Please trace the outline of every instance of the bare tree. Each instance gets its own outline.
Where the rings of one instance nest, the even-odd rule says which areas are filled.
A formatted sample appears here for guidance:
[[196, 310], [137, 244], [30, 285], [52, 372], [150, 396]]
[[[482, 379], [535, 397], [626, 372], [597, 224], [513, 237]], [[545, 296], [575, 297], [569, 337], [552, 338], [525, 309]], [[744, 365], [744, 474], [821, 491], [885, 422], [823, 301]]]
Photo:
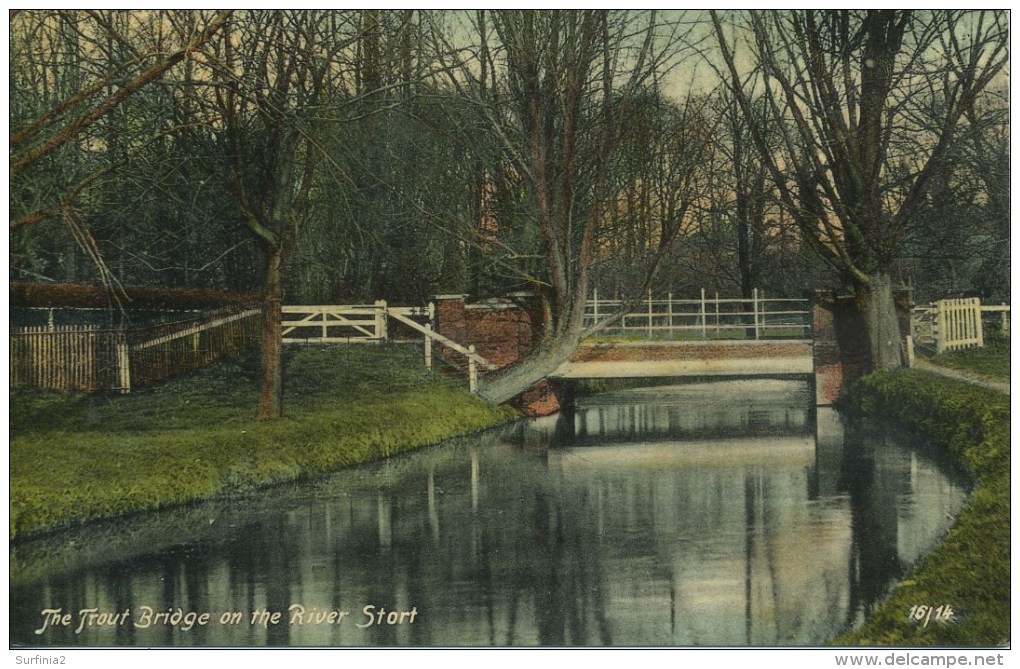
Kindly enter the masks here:
[[[11, 131], [9, 168], [12, 179], [17, 177], [75, 139], [143, 88], [161, 79], [166, 73], [204, 45], [224, 26], [233, 11], [219, 12], [200, 32], [189, 36], [169, 52], [151, 56], [136, 47], [121, 60], [112, 62], [105, 58], [107, 68], [96, 76], [87, 78], [83, 61], [98, 54], [96, 45], [91, 51], [76, 44], [83, 52], [74, 54], [81, 62], [60, 64], [78, 74], [78, 88], [50, 105], [33, 118], [21, 120]], [[80, 194], [102, 176], [119, 166], [115, 161], [96, 170], [59, 197], [59, 202], [46, 204], [12, 217], [9, 228], [12, 232], [66, 211]], [[78, 18], [63, 12], [44, 12], [28, 11], [13, 17], [11, 29], [29, 43], [47, 33], [45, 40], [53, 40], [52, 30], [71, 21], [77, 24]], [[131, 37], [122, 33], [97, 13], [93, 13], [90, 24], [92, 32], [75, 27], [75, 35], [89, 35], [97, 44], [103, 40], [131, 44]], [[40, 70], [39, 75], [45, 78], [47, 65], [33, 60], [31, 46], [16, 54], [22, 60], [17, 65], [22, 74]], [[43, 48], [53, 53], [63, 53], [62, 46], [43, 41]]]
[[315, 113], [326, 102], [328, 94], [343, 93], [343, 70], [338, 67], [338, 55], [354, 41], [335, 31], [338, 16], [315, 11], [276, 11], [249, 12], [236, 16], [217, 43], [211, 76], [212, 96], [201, 97], [200, 103], [212, 102], [223, 120], [222, 135], [229, 160], [230, 178], [235, 198], [247, 226], [260, 242], [265, 258], [262, 293], [263, 304], [262, 379], [257, 417], [267, 421], [283, 416], [281, 307], [283, 299], [283, 272], [294, 251], [298, 229], [304, 219], [321, 150], [314, 138]]
[[[682, 100], [669, 99], [657, 86], [628, 105], [629, 117], [616, 160], [614, 198], [608, 203], [608, 215], [598, 226], [594, 272], [599, 289], [623, 297], [640, 294], [649, 286], [649, 268], [655, 265], [656, 258], [676, 240], [689, 238], [696, 228], [696, 211], [711, 189], [712, 140], [717, 133], [718, 120], [709, 108], [710, 97], [690, 94]], [[653, 282], [673, 286], [677, 280], [676, 272], [664, 268]]]
[[[796, 222], [804, 239], [853, 286], [866, 326], [873, 368], [893, 368], [902, 365], [900, 338], [894, 307], [891, 270], [907, 230], [916, 223], [919, 209], [934, 179], [947, 169], [946, 161], [967, 112], [1007, 64], [1007, 12], [859, 10], [750, 12], [742, 29], [756, 76], [742, 74], [732, 37], [728, 37], [718, 12], [711, 13], [727, 77], [783, 203]], [[782, 151], [767, 146], [761, 115], [752, 107], [752, 93], [765, 97], [769, 122], [782, 128]], [[935, 122], [918, 122], [932, 117], [920, 111], [939, 109]]]
[[681, 22], [661, 22], [655, 12], [584, 11], [500, 11], [480, 15], [474, 28], [481, 44], [473, 51], [484, 55], [481, 61], [471, 58], [452, 74], [451, 83], [477, 106], [486, 124], [501, 142], [507, 165], [523, 182], [527, 208], [520, 224], [535, 226], [544, 263], [542, 276], [533, 278], [532, 285], [544, 300], [544, 330], [532, 354], [520, 363], [486, 375], [478, 392], [491, 402], [507, 401], [547, 375], [571, 355], [584, 333], [584, 308], [591, 282], [597, 229], [608, 217], [609, 203], [617, 197], [619, 163], [616, 159], [630, 114], [655, 74], [664, 75], [676, 61], [687, 36]]

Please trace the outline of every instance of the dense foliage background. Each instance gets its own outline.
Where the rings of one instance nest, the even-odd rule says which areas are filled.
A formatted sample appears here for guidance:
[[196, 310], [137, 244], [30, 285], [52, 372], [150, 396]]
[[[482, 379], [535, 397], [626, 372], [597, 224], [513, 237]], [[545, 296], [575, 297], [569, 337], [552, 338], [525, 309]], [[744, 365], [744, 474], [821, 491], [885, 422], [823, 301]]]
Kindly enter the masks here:
[[[375, 300], [421, 304], [432, 293], [467, 292], [479, 298], [550, 283], [540, 188], [572, 201], [557, 215], [594, 221], [590, 285], [608, 296], [641, 290], [655, 265], [651, 286], [681, 294], [701, 289], [739, 296], [756, 286], [773, 295], [800, 295], [805, 288], [840, 287], [846, 280], [807, 243], [765, 162], [731, 90], [706, 13], [618, 12], [564, 15], [554, 12], [450, 12], [359, 10], [253, 12], [58, 10], [19, 11], [10, 18], [12, 164], [10, 281], [81, 282], [259, 291], [265, 278], [267, 247], [281, 249], [285, 302], [327, 303]], [[965, 291], [996, 299], [1009, 298], [1009, 145], [1007, 83], [1002, 75], [992, 78], [963, 111], [943, 159], [906, 231], [890, 249], [893, 279], [913, 286], [919, 301]], [[910, 84], [914, 99], [890, 135], [893, 142], [938, 142], [932, 131], [972, 50], [1005, 38], [993, 28], [1003, 17], [976, 13], [916, 12], [910, 19], [898, 85]], [[753, 30], [780, 30], [787, 16], [776, 14], [774, 27], [738, 11], [720, 15], [740, 62], [748, 62], [747, 81], [768, 69]], [[764, 124], [767, 146], [782, 164], [795, 115], [787, 111]], [[902, 150], [888, 153], [883, 196], [890, 198], [915, 171]], [[824, 30], [867, 25], [870, 15], [823, 13]], [[536, 146], [533, 121], [563, 141]], [[756, 112], [767, 116], [772, 99], [754, 87]], [[954, 55], [949, 36], [971, 39]], [[776, 69], [796, 54], [772, 54]], [[150, 78], [122, 98], [116, 97], [148, 74]], [[526, 104], [545, 105], [530, 121]], [[526, 42], [535, 32], [559, 37]], [[849, 34], [843, 49], [859, 49]]]

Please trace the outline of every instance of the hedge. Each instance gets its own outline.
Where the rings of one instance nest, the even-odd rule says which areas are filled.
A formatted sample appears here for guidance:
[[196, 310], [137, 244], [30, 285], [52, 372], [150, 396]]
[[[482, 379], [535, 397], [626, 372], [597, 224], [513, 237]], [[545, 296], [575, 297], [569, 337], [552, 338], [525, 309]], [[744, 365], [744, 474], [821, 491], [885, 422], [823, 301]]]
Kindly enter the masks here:
[[[872, 616], [859, 628], [832, 640], [835, 645], [906, 646], [1000, 646], [1008, 643], [1010, 628], [1010, 406], [1007, 395], [913, 369], [872, 374], [851, 385], [842, 402], [851, 413], [870, 418], [895, 420], [929, 440], [932, 448], [946, 448], [969, 468], [976, 482], [970, 498], [941, 544], [902, 582]], [[958, 613], [953, 623], [924, 625], [912, 624], [907, 615], [913, 605], [948, 605]]]

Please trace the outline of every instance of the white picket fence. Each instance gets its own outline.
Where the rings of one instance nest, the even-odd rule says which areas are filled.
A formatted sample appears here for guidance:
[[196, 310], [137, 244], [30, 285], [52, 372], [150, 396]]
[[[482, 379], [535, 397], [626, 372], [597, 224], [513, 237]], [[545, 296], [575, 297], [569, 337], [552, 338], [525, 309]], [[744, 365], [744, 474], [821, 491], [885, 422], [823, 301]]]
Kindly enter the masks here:
[[969, 348], [979, 348], [985, 346], [985, 317], [997, 314], [999, 318], [999, 328], [1004, 336], [1010, 337], [1010, 305], [982, 305], [978, 297], [939, 300], [929, 305], [922, 305], [912, 309], [912, 333], [914, 341], [921, 345], [934, 346], [936, 353], [941, 353]]
[[10, 386], [66, 390], [112, 390], [127, 394], [134, 387], [152, 385], [186, 371], [197, 369], [257, 341], [260, 308], [229, 308], [208, 313], [197, 319], [137, 328], [103, 328], [93, 325], [48, 326], [11, 328], [9, 340]]

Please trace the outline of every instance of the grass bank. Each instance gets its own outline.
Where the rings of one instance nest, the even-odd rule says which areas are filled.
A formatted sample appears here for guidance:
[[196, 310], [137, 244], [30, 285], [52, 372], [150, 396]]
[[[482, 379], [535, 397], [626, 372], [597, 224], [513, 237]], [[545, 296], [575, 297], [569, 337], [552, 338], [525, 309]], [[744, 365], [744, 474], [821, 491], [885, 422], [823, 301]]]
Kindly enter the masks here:
[[[991, 646], [1008, 644], [1010, 627], [1010, 399], [1001, 393], [915, 370], [870, 375], [850, 387], [845, 399], [848, 408], [869, 418], [896, 420], [930, 440], [932, 448], [946, 448], [964, 462], [976, 479], [976, 486], [956, 522], [937, 549], [927, 557], [860, 628], [833, 640], [833, 645], [920, 646]], [[949, 604], [960, 615], [957, 623], [918, 625], [908, 621], [908, 611], [915, 605], [941, 606]], [[1002, 367], [1001, 354], [993, 364]], [[1008, 371], [1008, 349], [1004, 365]]]
[[257, 373], [251, 361], [231, 360], [151, 390], [124, 396], [12, 391], [10, 405], [10, 538], [84, 521], [207, 498], [239, 490], [311, 476], [378, 459], [496, 424], [517, 415], [507, 407], [493, 407], [470, 395], [457, 384], [424, 370], [417, 350], [403, 345], [288, 349], [285, 370], [285, 419], [263, 424], [254, 419], [258, 385]]
[[1010, 345], [1009, 340], [997, 339], [992, 341], [982, 348], [974, 348], [950, 352], [935, 356], [930, 359], [933, 364], [965, 372], [977, 374], [996, 381], [1010, 381], [1009, 363], [1010, 359]]

